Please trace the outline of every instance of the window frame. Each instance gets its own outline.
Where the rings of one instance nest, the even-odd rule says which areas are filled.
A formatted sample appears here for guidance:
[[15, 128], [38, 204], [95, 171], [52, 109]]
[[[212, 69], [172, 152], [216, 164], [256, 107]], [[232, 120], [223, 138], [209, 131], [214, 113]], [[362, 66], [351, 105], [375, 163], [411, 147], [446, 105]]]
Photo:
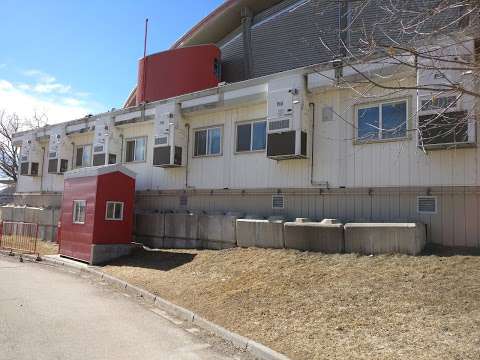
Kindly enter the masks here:
[[[73, 200], [72, 220], [73, 225], [74, 224], [83, 225], [86, 223], [86, 211], [87, 201], [85, 200]], [[83, 203], [83, 210], [84, 208], [83, 215], [83, 221], [77, 220], [76, 219], [77, 211], [77, 207], [76, 205], [80, 203]]]
[[[411, 129], [410, 123], [411, 113], [410, 105], [411, 101], [410, 95], [409, 97], [403, 97], [379, 101], [356, 104], [354, 107], [355, 131], [354, 138], [354, 144], [360, 145], [362, 144], [377, 143], [401, 141], [409, 140], [410, 138], [409, 130]], [[385, 105], [399, 104], [400, 103], [405, 103], [406, 108], [405, 117], [405, 136], [383, 138], [383, 135], [381, 130], [383, 127], [383, 112], [382, 107]], [[359, 127], [359, 123], [358, 112], [362, 109], [375, 108], [376, 106], [379, 110], [379, 128], [378, 133], [376, 138], [361, 139], [358, 135]]]
[[[147, 162], [148, 136], [144, 135], [146, 136], [141, 136], [126, 138], [125, 141], [124, 160], [123, 162], [127, 164], [139, 163], [143, 163]], [[127, 148], [127, 143], [133, 141], [135, 142], [134, 153], [133, 151], [134, 157], [135, 159], [136, 155], [137, 140], [142, 139], [146, 140], [145, 141], [144, 158], [143, 160], [138, 160], [134, 159], [133, 161], [127, 161], [127, 153], [128, 155]]]
[[[234, 154], [238, 155], [239, 154], [263, 153], [266, 152], [267, 144], [267, 126], [268, 126], [266, 118], [258, 118], [260, 119], [255, 119], [236, 122], [235, 125], [235, 135]], [[256, 150], [252, 150], [253, 144], [253, 138], [254, 134], [253, 130], [254, 124], [264, 122], [266, 126], [265, 127], [265, 148]], [[238, 151], [238, 126], [246, 125], [250, 124], [251, 128], [250, 135], [250, 150], [246, 150]]]
[[[110, 201], [106, 201], [105, 216], [105, 220], [108, 221], [123, 221], [124, 219], [124, 202], [120, 201], [112, 201], [108, 200]], [[116, 208], [117, 205], [121, 205], [121, 214], [120, 218], [116, 218], [115, 216], [115, 212]], [[111, 203], [114, 207], [113, 208], [113, 217], [108, 217], [108, 208]]]
[[[224, 156], [223, 155], [223, 149], [224, 133], [224, 129], [223, 124], [221, 125], [215, 125], [204, 127], [197, 128], [193, 129], [193, 158], [214, 157]], [[209, 136], [208, 134], [209, 130], [213, 130], [215, 129], [219, 129], [220, 131], [220, 152], [218, 153], [213, 154], [209, 153]], [[195, 154], [196, 150], [196, 134], [202, 131], [206, 131], [206, 152], [205, 154], [197, 155]]]
[[[93, 164], [93, 144], [83, 144], [81, 145], [75, 145], [75, 161], [74, 166], [75, 164], [75, 169], [83, 168], [87, 167], [91, 167]], [[90, 151], [89, 159], [90, 157], [90, 163], [86, 165], [83, 162], [83, 158], [84, 158], [83, 154], [85, 153], [85, 147], [89, 147]], [[82, 165], [80, 166], [77, 165], [77, 156], [78, 154], [77, 149], [80, 149], [78, 148], [83, 148], [82, 157]]]

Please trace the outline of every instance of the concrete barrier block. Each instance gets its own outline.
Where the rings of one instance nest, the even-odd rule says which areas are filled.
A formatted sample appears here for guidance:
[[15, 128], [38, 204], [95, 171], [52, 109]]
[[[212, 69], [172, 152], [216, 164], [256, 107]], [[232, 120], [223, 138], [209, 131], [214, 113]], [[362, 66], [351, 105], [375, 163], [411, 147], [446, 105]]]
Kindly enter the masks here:
[[240, 215], [233, 215], [229, 214], [225, 215], [221, 214], [211, 214], [207, 215], [203, 214], [198, 216], [198, 236], [202, 243], [202, 247], [212, 249], [222, 249], [234, 247], [236, 246], [236, 221]]
[[1, 212], [1, 220], [4, 221], [12, 221], [13, 219], [13, 211], [14, 207], [10, 206], [2, 206], [1, 208], [0, 206]]
[[283, 220], [275, 220], [271, 221], [267, 220], [251, 219], [238, 219], [236, 222], [236, 231], [237, 245], [241, 247], [277, 248], [284, 248], [284, 236], [283, 232], [284, 222]]
[[425, 246], [426, 242], [426, 229], [424, 224], [418, 223], [350, 223], [345, 225], [345, 248], [347, 252], [366, 254], [379, 254], [396, 253], [412, 255], [417, 255], [421, 253]]
[[135, 223], [135, 235], [142, 237], [152, 237], [161, 238], [165, 236], [164, 227], [165, 215], [162, 213], [137, 213]]
[[166, 213], [165, 216], [165, 237], [168, 238], [184, 239], [193, 240], [198, 240], [198, 215], [191, 213]]
[[20, 222], [24, 222], [25, 220], [25, 207], [14, 207], [13, 210], [13, 216], [11, 220], [12, 221]]
[[326, 253], [342, 253], [344, 250], [344, 230], [342, 224], [325, 223], [315, 222], [287, 222], [284, 226], [285, 247], [289, 249], [293, 249], [305, 251], [310, 251]]

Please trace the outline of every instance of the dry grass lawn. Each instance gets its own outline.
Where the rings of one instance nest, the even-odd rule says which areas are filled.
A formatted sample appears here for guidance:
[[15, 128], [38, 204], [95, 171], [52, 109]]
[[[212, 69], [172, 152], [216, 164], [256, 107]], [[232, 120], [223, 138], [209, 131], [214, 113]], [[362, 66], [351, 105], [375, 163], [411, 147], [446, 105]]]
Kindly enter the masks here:
[[138, 250], [133, 256], [104, 267], [104, 271], [148, 290], [175, 303], [193, 310], [208, 319], [238, 333], [256, 340], [295, 359], [480, 359], [480, 256], [387, 256], [325, 255], [285, 250], [233, 249], [222, 251], [195, 251], [179, 250], [152, 252]]
[[39, 240], [37, 243], [37, 252], [38, 252], [40, 256], [45, 255], [53, 255], [58, 254], [58, 245], [57, 243], [42, 241]]

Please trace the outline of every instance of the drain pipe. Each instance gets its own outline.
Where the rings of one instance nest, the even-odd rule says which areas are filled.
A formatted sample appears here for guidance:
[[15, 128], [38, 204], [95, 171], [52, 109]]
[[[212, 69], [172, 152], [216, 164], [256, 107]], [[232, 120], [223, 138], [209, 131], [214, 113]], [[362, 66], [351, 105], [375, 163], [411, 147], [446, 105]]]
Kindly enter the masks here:
[[43, 193], [43, 182], [44, 174], [45, 156], [46, 151], [45, 147], [42, 147], [43, 152], [42, 159], [41, 175], [40, 178], [41, 181], [40, 186], [40, 193]]
[[124, 136], [125, 135], [121, 134], [119, 136], [121, 139], [121, 147], [120, 160], [120, 164], [124, 163], [123, 162], [123, 156], [124, 140]]
[[311, 102], [310, 101], [309, 106], [312, 112], [312, 126], [311, 147], [311, 161], [310, 178], [310, 182], [313, 187], [314, 183], [314, 154], [315, 146], [314, 148], [315, 141], [314, 143], [315, 135], [315, 114], [316, 108], [315, 103]]
[[185, 125], [185, 126], [187, 130], [187, 136], [186, 155], [186, 159], [185, 178], [185, 189], [188, 189], [188, 177], [189, 155], [189, 151], [190, 133], [190, 126], [187, 122]]

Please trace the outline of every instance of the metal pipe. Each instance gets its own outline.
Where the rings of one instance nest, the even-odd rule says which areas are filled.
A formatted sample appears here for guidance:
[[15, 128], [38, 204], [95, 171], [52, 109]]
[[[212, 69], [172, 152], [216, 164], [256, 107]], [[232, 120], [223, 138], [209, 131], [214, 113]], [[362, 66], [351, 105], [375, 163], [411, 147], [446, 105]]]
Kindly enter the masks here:
[[189, 157], [189, 151], [190, 133], [190, 125], [187, 123], [185, 126], [187, 130], [187, 136], [186, 155], [186, 159], [185, 178], [185, 188], [188, 189], [188, 175]]

